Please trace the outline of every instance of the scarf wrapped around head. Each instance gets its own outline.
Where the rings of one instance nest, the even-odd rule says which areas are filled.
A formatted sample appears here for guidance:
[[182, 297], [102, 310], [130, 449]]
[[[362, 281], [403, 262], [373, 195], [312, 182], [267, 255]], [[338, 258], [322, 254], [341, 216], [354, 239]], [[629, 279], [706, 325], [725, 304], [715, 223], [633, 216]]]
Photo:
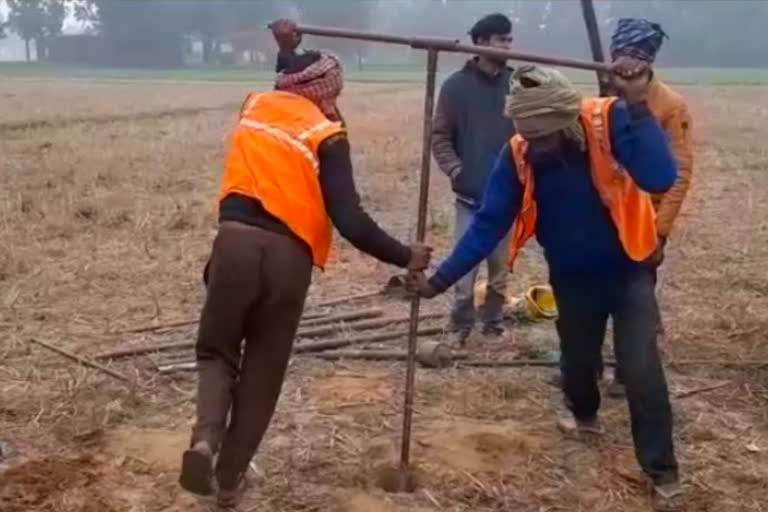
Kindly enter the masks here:
[[518, 133], [527, 139], [540, 137], [563, 131], [566, 137], [578, 143], [580, 147], [584, 147], [584, 135], [579, 119], [581, 108], [582, 95], [561, 72], [554, 69], [530, 65], [520, 66], [512, 75], [509, 95], [506, 102], [505, 115], [513, 120]]
[[276, 89], [291, 92], [303, 96], [317, 104], [326, 116], [334, 120], [338, 119], [338, 112], [336, 108], [336, 100], [343, 88], [343, 80], [341, 64], [337, 57], [323, 53], [318, 60], [301, 70], [293, 73], [282, 72], [277, 76]]
[[611, 39], [611, 51], [614, 58], [621, 55], [626, 55], [650, 62], [654, 61], [664, 39], [668, 37], [659, 24], [651, 22], [645, 19], [633, 18], [623, 18], [618, 21], [617, 28]]

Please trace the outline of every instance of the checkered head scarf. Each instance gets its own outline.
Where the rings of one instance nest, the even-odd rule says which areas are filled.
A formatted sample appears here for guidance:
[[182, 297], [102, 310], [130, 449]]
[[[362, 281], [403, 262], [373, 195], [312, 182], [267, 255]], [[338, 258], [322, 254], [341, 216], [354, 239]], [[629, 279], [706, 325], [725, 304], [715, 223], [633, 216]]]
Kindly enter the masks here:
[[299, 66], [295, 69], [289, 67], [278, 74], [275, 88], [279, 90], [288, 91], [307, 98], [317, 104], [326, 116], [335, 121], [340, 119], [336, 105], [336, 101], [343, 88], [343, 80], [341, 64], [338, 58], [330, 54], [320, 53], [318, 58], [306, 66]]
[[652, 63], [662, 45], [664, 38], [669, 38], [659, 24], [651, 22], [645, 19], [633, 18], [620, 18], [618, 22], [617, 28], [611, 39], [611, 51], [614, 58], [625, 55]]

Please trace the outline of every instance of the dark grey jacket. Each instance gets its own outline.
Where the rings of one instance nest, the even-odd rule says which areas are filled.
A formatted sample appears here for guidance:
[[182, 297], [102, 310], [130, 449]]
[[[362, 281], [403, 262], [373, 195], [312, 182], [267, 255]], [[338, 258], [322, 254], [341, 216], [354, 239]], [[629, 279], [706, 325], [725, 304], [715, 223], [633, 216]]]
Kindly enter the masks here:
[[452, 179], [452, 186], [458, 200], [475, 207], [480, 205], [488, 176], [501, 149], [514, 133], [514, 123], [503, 116], [506, 97], [509, 91], [509, 81], [512, 70], [508, 68], [494, 77], [478, 68], [476, 59], [472, 59], [460, 70], [451, 75], [444, 83], [441, 90], [434, 120], [432, 149], [434, 157], [442, 171]]

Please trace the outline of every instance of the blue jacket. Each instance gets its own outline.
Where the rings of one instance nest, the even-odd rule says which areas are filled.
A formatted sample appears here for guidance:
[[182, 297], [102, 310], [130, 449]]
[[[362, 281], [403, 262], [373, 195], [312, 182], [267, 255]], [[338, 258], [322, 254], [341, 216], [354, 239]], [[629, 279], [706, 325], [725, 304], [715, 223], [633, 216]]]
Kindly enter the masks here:
[[[547, 155], [529, 155], [535, 179], [534, 196], [538, 210], [536, 237], [543, 249], [552, 277], [578, 275], [615, 276], [628, 271], [637, 265], [625, 253], [610, 215], [593, 184], [587, 154], [566, 144], [560, 152]], [[444, 291], [486, 258], [509, 231], [521, 207], [522, 189], [508, 143], [497, 157], [486, 188], [481, 208], [476, 213], [469, 229], [456, 245], [453, 252], [439, 267], [430, 282], [437, 291]], [[676, 164], [663, 131], [644, 103], [629, 107], [621, 100], [613, 105], [610, 115], [612, 148], [616, 159], [629, 173], [640, 188], [651, 193], [662, 193], [675, 183], [677, 173]]]

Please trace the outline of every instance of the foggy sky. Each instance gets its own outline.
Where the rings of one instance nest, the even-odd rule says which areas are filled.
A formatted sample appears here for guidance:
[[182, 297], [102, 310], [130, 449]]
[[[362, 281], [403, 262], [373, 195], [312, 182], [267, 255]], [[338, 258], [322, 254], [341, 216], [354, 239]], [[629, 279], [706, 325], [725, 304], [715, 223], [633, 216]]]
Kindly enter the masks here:
[[[265, 23], [275, 16], [296, 16], [306, 23], [328, 24], [407, 34], [448, 36], [467, 40], [467, 31], [476, 19], [491, 12], [503, 12], [515, 20], [514, 36], [520, 48], [582, 58], [590, 57], [579, 0], [273, 0], [257, 0], [248, 2], [264, 6], [264, 19], [243, 20], [263, 30]], [[626, 16], [642, 16], [661, 23], [671, 38], [664, 43], [660, 64], [683, 65], [690, 61], [694, 65], [768, 65], [768, 30], [768, 0], [594, 0], [605, 47], [618, 17]], [[19, 44], [11, 30], [5, 29], [9, 37], [0, 41], [0, 58], [7, 57], [8, 48], [13, 47], [17, 59]], [[65, 23], [65, 33], [81, 32], [82, 26], [70, 16]], [[392, 51], [377, 44], [365, 50], [369, 55]], [[227, 5], [216, 0], [200, 0], [198, 4]], [[0, 13], [7, 17], [6, 0], [0, 0]], [[109, 0], [138, 5], [145, 3], [134, 0]], [[179, 4], [194, 4], [188, 0], [177, 0]]]

